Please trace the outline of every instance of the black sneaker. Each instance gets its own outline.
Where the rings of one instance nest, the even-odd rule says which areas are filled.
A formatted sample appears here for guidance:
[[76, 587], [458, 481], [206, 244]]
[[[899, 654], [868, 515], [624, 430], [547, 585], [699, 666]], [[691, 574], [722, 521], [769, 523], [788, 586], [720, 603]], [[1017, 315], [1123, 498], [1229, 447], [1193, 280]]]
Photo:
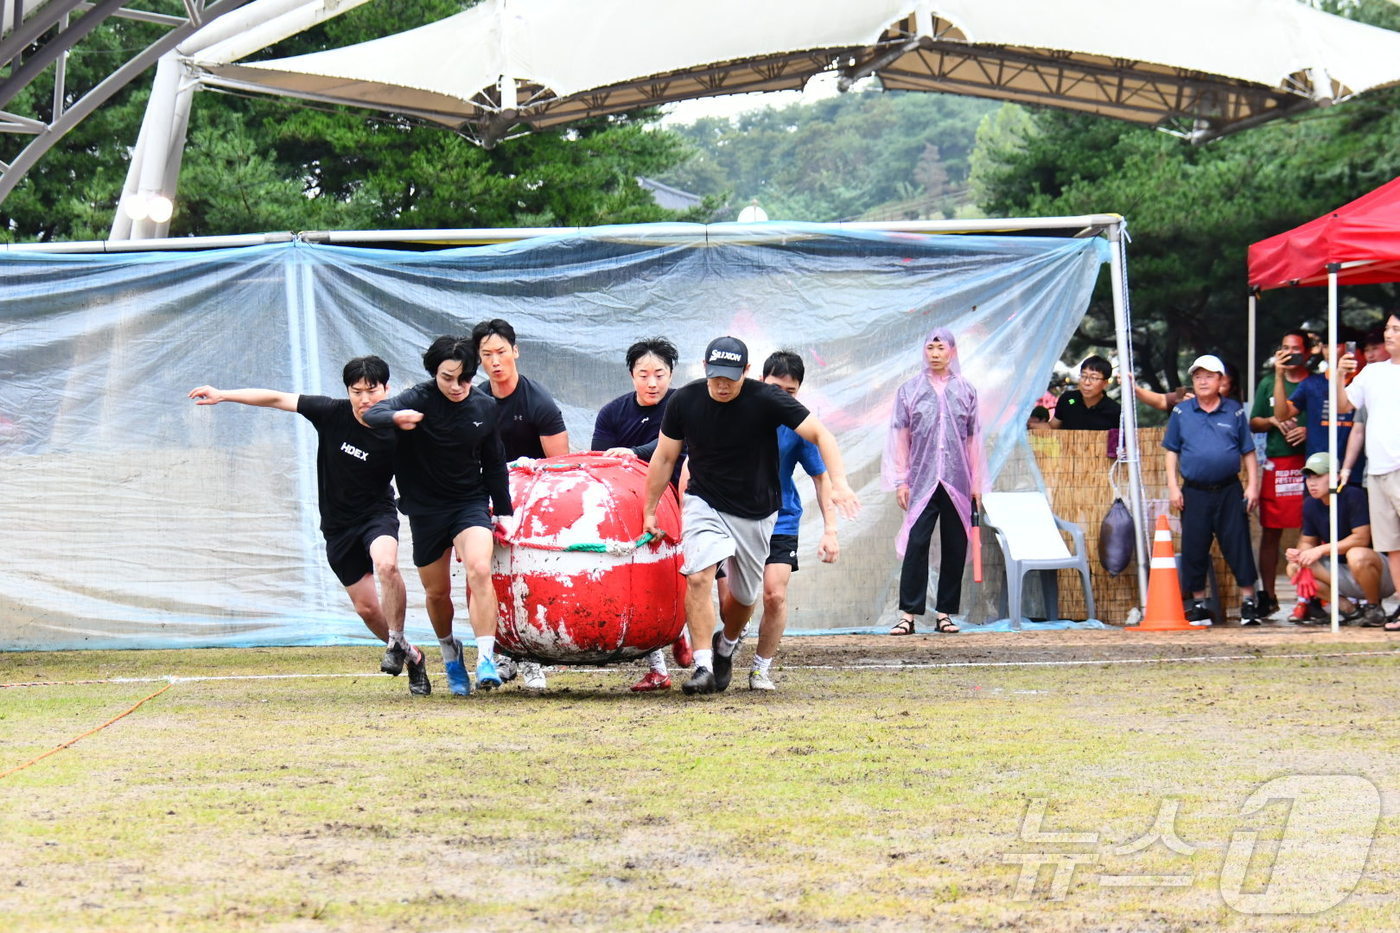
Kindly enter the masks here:
[[683, 692], [688, 695], [716, 692], [715, 678], [710, 669], [702, 666], [697, 666], [690, 677], [683, 686]]
[[1188, 602], [1185, 612], [1185, 617], [1188, 622], [1195, 624], [1210, 623], [1212, 619], [1208, 605], [1206, 601], [1193, 599]]
[[1368, 604], [1360, 609], [1358, 624], [1362, 627], [1383, 627], [1387, 621], [1387, 616], [1382, 606], [1375, 604]]
[[1280, 606], [1274, 593], [1267, 592], [1262, 591], [1258, 593], [1258, 614], [1261, 619], [1270, 618], [1279, 611]]
[[727, 657], [721, 655], [720, 648], [722, 629], [716, 631], [712, 637], [713, 661], [713, 688], [715, 692], [721, 692], [726, 690], [732, 680], [733, 654]]
[[1240, 609], [1240, 626], [1256, 626], [1261, 624], [1260, 619], [1260, 611], [1258, 602], [1255, 596], [1243, 598]]
[[381, 671], [392, 676], [399, 676], [405, 663], [406, 653], [403, 647], [398, 642], [390, 642], [386, 648], [381, 663]]
[[417, 650], [417, 662], [405, 654], [408, 671], [409, 689], [410, 694], [416, 696], [426, 696], [431, 694], [431, 682], [426, 670], [426, 658], [422, 650]]

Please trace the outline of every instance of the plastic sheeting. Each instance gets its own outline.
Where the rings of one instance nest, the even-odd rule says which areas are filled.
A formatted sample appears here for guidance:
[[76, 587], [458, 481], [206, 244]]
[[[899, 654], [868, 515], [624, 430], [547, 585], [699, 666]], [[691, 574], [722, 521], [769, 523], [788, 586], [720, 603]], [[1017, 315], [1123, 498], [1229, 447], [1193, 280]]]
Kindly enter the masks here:
[[[919, 339], [936, 323], [956, 333], [965, 372], [978, 386], [990, 474], [1000, 487], [1038, 483], [1024, 443], [1024, 422], [1084, 309], [1108, 246], [1100, 239], [893, 234], [797, 224], [609, 227], [500, 245], [422, 253], [289, 243], [229, 250], [111, 255], [0, 254], [0, 466], [5, 476], [0, 518], [7, 539], [0, 569], [0, 648], [229, 646], [345, 643], [370, 638], [324, 560], [315, 504], [314, 431], [298, 415], [231, 404], [198, 408], [185, 397], [193, 386], [256, 387], [341, 396], [340, 367], [350, 357], [374, 352], [389, 361], [395, 391], [423, 378], [419, 355], [432, 336], [467, 332], [481, 318], [506, 317], [520, 334], [520, 370], [550, 388], [562, 407], [574, 450], [589, 441], [597, 408], [631, 388], [622, 354], [637, 337], [665, 334], [681, 349], [676, 385], [701, 376], [700, 357], [709, 338], [729, 332], [747, 341], [755, 371], [774, 348], [795, 348], [808, 362], [801, 399], [835, 432], [866, 511], [854, 522], [842, 522], [840, 562], [823, 566], [812, 553], [820, 532], [810, 482], [797, 478], [809, 506], [790, 597], [792, 630], [873, 625], [892, 610], [899, 568], [892, 544], [900, 513], [879, 484], [879, 464], [894, 391], [920, 366]], [[409, 637], [431, 641], [404, 525], [400, 559], [409, 588]], [[995, 618], [995, 567], [986, 586], [965, 586], [964, 609], [972, 620]]]

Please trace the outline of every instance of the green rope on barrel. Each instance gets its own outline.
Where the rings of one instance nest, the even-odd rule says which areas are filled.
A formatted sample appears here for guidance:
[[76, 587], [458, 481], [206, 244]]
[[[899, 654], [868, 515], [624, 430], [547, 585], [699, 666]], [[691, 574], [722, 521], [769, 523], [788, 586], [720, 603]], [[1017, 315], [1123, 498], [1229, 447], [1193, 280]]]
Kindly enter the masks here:
[[[618, 545], [600, 542], [595, 543], [582, 543], [566, 546], [562, 550], [568, 552], [589, 552], [604, 553], [618, 550]], [[654, 536], [649, 533], [644, 533], [626, 548], [633, 550], [652, 541]]]

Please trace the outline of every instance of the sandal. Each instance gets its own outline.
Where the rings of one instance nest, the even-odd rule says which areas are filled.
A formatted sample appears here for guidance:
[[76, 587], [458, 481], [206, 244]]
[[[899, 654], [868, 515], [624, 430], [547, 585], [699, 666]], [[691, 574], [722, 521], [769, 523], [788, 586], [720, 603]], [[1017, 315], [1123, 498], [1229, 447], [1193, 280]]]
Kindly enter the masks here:
[[942, 634], [955, 634], [960, 632], [960, 629], [954, 621], [948, 615], [940, 613], [935, 618], [934, 632]]
[[904, 617], [889, 630], [888, 634], [893, 635], [911, 635], [916, 633], [916, 623], [914, 617]]

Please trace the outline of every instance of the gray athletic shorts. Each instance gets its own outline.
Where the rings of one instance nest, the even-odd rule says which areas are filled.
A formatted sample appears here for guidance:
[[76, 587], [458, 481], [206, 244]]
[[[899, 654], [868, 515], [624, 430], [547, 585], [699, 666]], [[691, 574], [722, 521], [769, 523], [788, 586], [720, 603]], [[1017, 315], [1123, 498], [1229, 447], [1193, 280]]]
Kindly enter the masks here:
[[718, 511], [698, 496], [688, 494], [684, 496], [682, 526], [683, 574], [696, 573], [725, 560], [726, 577], [732, 595], [742, 605], [751, 607], [762, 597], [764, 566], [769, 554], [771, 533], [776, 522], [777, 512], [761, 519], [747, 519]]
[[[1341, 596], [1354, 600], [1364, 598], [1364, 594], [1344, 559], [1339, 559], [1339, 583], [1338, 590]], [[1379, 554], [1382, 570], [1380, 589], [1380, 595], [1383, 600], [1395, 594], [1395, 588], [1390, 571], [1389, 563], [1384, 554]], [[1328, 565], [1328, 560], [1325, 556], [1321, 562], [1324, 567]]]

